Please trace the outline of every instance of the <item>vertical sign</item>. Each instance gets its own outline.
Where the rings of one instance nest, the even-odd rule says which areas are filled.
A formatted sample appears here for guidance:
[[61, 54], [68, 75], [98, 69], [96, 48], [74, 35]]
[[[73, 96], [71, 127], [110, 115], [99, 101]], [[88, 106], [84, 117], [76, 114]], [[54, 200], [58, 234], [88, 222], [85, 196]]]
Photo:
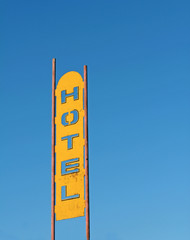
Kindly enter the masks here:
[[85, 174], [84, 163], [84, 147], [85, 143], [84, 138], [84, 83], [80, 74], [73, 71], [67, 73], [60, 78], [55, 93], [56, 98], [55, 125], [55, 201], [55, 206], [56, 220], [60, 220], [82, 216], [84, 216], [85, 201], [84, 196], [84, 178]]

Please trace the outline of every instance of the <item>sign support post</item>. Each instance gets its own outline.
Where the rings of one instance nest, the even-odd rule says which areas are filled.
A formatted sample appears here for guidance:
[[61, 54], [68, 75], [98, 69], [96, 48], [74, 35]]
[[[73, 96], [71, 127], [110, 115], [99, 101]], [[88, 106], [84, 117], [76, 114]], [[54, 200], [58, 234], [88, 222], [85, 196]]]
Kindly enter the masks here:
[[52, 158], [51, 181], [51, 240], [55, 240], [55, 182], [54, 184], [55, 180], [55, 87], [56, 69], [56, 60], [57, 59], [53, 58], [52, 63]]
[[86, 205], [86, 232], [87, 240], [90, 240], [90, 221], [89, 200], [89, 167], [88, 150], [88, 98], [87, 93], [88, 95], [87, 86], [87, 67], [88, 66], [84, 65], [84, 102], [85, 120], [85, 187]]

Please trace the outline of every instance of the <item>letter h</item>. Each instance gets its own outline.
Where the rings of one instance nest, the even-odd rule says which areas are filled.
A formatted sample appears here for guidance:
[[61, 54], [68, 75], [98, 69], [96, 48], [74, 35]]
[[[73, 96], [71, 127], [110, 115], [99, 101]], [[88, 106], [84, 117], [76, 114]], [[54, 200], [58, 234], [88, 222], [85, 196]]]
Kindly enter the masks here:
[[67, 95], [66, 90], [61, 91], [61, 103], [66, 103], [66, 98], [69, 97], [73, 96], [74, 100], [78, 100], [79, 99], [78, 96], [78, 88], [80, 87], [74, 87], [73, 90], [73, 92], [68, 94]]

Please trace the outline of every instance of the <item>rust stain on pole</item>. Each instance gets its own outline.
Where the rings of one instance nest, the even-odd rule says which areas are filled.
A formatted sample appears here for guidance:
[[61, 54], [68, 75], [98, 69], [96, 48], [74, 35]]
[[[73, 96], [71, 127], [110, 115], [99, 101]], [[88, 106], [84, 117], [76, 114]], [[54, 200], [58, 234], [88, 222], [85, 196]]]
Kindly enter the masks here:
[[89, 202], [89, 170], [88, 147], [88, 98], [87, 93], [88, 95], [87, 86], [87, 67], [85, 64], [84, 69], [84, 102], [85, 120], [85, 186], [86, 204], [86, 232], [87, 240], [90, 240], [90, 219]]
[[55, 179], [55, 85], [56, 67], [56, 60], [57, 59], [53, 58], [52, 63], [52, 162], [51, 179], [51, 240], [55, 240], [55, 183], [54, 185]]

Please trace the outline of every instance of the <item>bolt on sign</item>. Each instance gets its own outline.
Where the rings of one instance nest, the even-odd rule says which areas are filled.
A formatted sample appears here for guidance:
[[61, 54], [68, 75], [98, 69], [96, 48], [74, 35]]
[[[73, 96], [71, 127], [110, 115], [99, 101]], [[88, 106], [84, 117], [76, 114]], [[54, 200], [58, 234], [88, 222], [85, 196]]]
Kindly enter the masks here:
[[77, 217], [84, 216], [85, 203], [84, 194], [85, 169], [84, 164], [85, 138], [84, 140], [84, 82], [80, 74], [73, 71], [63, 75], [58, 82], [55, 92], [55, 157], [55, 208], [56, 220], [59, 220]]

